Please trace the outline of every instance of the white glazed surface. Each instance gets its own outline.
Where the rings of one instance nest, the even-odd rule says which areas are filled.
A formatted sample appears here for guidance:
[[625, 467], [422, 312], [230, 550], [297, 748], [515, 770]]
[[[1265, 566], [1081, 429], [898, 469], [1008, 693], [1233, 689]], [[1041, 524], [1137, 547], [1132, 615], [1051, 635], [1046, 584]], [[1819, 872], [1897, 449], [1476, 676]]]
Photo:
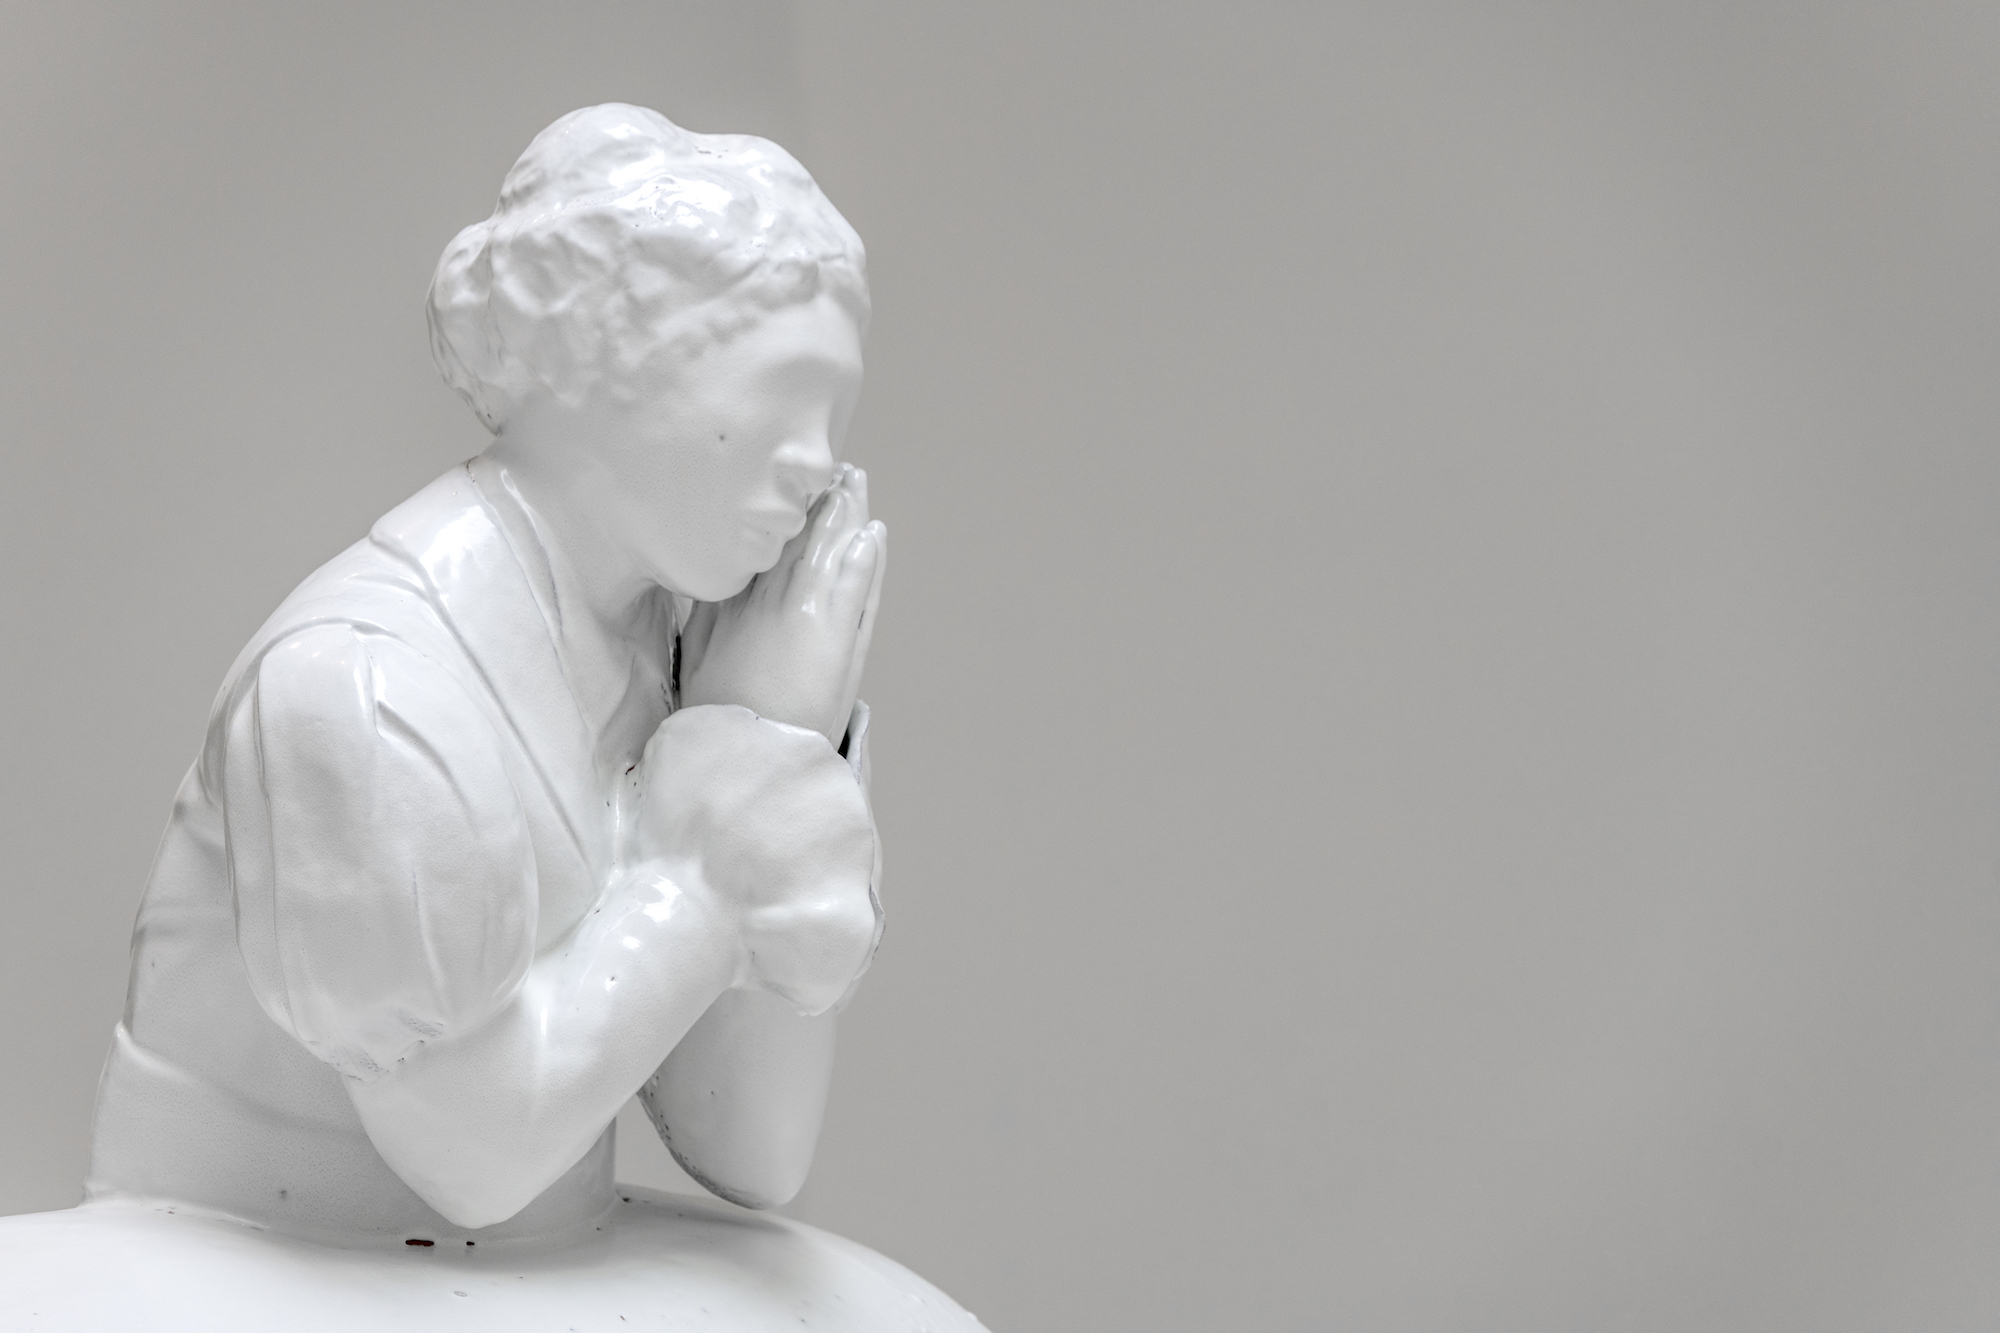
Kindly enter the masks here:
[[[886, 530], [869, 516], [866, 476], [839, 459], [859, 386], [867, 297], [860, 241], [782, 148], [744, 136], [692, 136], [644, 109], [613, 105], [572, 113], [539, 136], [509, 175], [495, 216], [453, 240], [432, 287], [432, 340], [442, 372], [497, 433], [488, 451], [412, 496], [288, 597], [232, 666], [173, 812], [135, 930], [130, 993], [100, 1088], [86, 1207], [6, 1221], [0, 1244], [0, 1313], [36, 1328], [267, 1327], [593, 1327], [605, 1312], [713, 1315], [722, 1327], [975, 1328], [927, 1285], [869, 1252], [787, 1222], [663, 1200], [625, 1201], [610, 1177], [615, 1113], [637, 1091], [674, 1156], [712, 1193], [754, 1209], [791, 1199], [809, 1170], [830, 1077], [834, 1019], [880, 942], [880, 852], [868, 799], [867, 708], [857, 697], [886, 565]], [[118, 1291], [90, 1289], [107, 1253], [120, 1255]], [[457, 1293], [421, 1315], [432, 1288]]]
[[171, 1333], [335, 1333], [472, 1330], [486, 1333], [712, 1328], [741, 1333], [817, 1330], [833, 1333], [976, 1333], [981, 1324], [925, 1280], [871, 1250], [788, 1219], [628, 1187], [588, 1235], [562, 1247], [385, 1246], [339, 1250], [231, 1222], [133, 1205], [107, 1205], [0, 1219], [0, 1251], [7, 1253], [6, 1327], [29, 1333], [94, 1333], [142, 1329]]

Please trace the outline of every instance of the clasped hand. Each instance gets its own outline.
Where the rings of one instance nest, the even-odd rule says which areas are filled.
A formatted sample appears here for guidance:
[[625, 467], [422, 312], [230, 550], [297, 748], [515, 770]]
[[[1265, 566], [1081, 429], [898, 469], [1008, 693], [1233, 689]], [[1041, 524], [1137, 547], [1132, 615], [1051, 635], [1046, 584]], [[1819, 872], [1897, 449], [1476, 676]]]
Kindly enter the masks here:
[[662, 724], [643, 756], [635, 859], [705, 889], [728, 922], [742, 961], [737, 983], [780, 994], [801, 1013], [817, 1013], [835, 1003], [869, 961], [880, 925], [871, 891], [876, 838], [867, 802], [850, 768], [811, 733], [838, 747], [853, 710], [879, 601], [887, 531], [869, 518], [865, 473], [845, 466], [773, 566], [727, 602], [698, 604], [682, 634], [681, 709]]
[[682, 633], [680, 684], [683, 705], [739, 704], [766, 718], [816, 730], [838, 747], [855, 702], [877, 610], [886, 558], [886, 528], [869, 518], [866, 473], [847, 465], [815, 504], [802, 531], [786, 545], [773, 568], [756, 576], [740, 594], [720, 603], [698, 603]]

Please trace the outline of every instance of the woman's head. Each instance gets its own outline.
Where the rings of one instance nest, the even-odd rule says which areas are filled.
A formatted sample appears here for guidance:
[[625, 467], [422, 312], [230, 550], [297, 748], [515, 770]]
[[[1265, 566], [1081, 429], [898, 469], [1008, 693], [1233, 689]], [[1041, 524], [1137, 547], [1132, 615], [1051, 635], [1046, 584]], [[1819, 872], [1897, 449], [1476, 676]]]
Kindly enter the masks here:
[[446, 379], [497, 434], [496, 456], [540, 489], [544, 511], [575, 510], [593, 578], [657, 583], [706, 601], [728, 597], [775, 561], [785, 541], [800, 530], [815, 494], [831, 483], [861, 380], [861, 341], [869, 305], [861, 242], [794, 159], [765, 139], [689, 134], [650, 110], [612, 103], [571, 113], [540, 133], [510, 172], [493, 217], [460, 233], [446, 249], [433, 280], [429, 306], [434, 355]]
[[465, 229], [446, 247], [433, 280], [428, 304], [433, 354], [444, 377], [496, 433], [537, 395], [578, 409], [595, 400], [619, 401], [646, 396], [673, 362], [694, 360], [776, 308], [831, 297], [865, 328], [869, 304], [862, 242], [798, 163], [779, 146], [754, 136], [691, 134], [648, 109], [613, 103], [570, 112], [540, 133], [508, 173], [493, 217]]

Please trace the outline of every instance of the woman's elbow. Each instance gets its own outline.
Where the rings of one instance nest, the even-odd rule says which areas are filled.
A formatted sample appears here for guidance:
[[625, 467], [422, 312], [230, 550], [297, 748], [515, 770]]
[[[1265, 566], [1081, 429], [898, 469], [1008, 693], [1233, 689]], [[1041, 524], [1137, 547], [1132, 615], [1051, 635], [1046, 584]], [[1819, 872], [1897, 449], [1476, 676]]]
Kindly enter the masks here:
[[669, 1138], [668, 1147], [684, 1170], [708, 1192], [744, 1208], [761, 1210], [782, 1206], [797, 1196], [809, 1173], [812, 1156], [810, 1147], [804, 1153], [775, 1151], [739, 1152], [723, 1155], [721, 1160], [704, 1160], [700, 1154], [687, 1151]]

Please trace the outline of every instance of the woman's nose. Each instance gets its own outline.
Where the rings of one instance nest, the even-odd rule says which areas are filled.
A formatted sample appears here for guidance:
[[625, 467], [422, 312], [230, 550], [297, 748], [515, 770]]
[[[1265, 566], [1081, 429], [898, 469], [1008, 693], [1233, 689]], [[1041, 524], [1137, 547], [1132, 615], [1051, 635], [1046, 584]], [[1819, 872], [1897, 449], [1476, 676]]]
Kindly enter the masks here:
[[778, 451], [777, 470], [780, 484], [793, 498], [803, 502], [817, 496], [831, 485], [837, 470], [837, 463], [830, 441], [824, 436], [805, 438], [789, 442]]

